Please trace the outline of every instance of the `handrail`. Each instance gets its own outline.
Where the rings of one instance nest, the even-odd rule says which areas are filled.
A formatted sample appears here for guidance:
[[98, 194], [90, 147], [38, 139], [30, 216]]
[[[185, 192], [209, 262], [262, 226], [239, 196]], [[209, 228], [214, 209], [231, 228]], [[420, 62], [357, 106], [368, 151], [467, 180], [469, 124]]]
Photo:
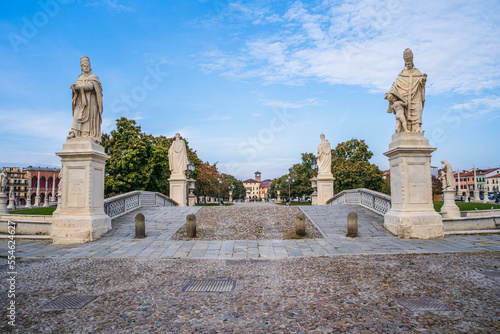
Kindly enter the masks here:
[[176, 206], [179, 204], [167, 196], [157, 192], [141, 191], [133, 191], [131, 192], [111, 197], [104, 200], [104, 211], [111, 218], [120, 216], [142, 207], [159, 206]]
[[378, 214], [384, 215], [390, 210], [391, 206], [391, 197], [388, 195], [368, 189], [364, 188], [345, 190], [337, 194], [330, 199], [326, 203], [327, 205], [340, 204], [352, 204], [359, 205], [369, 210]]

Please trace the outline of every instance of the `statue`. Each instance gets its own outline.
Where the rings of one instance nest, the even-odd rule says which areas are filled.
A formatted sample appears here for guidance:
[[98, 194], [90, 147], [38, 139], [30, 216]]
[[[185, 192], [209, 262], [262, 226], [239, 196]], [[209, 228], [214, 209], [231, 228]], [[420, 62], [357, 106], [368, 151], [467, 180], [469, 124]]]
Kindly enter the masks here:
[[389, 102], [389, 107], [388, 114], [392, 111], [394, 112], [396, 119], [396, 133], [402, 132], [408, 132], [407, 126], [407, 122], [406, 118], [405, 113], [407, 107], [407, 103], [405, 99], [396, 92], [395, 91], [391, 91], [386, 93], [385, 97]]
[[175, 139], [170, 148], [168, 153], [168, 157], [170, 168], [172, 175], [184, 175], [184, 173], [187, 169], [188, 160], [187, 157], [186, 145], [184, 140], [180, 139], [180, 134], [176, 133]]
[[0, 174], [0, 194], [2, 194], [6, 191], [5, 190], [7, 183], [7, 176], [4, 170]]
[[[407, 106], [397, 106], [397, 108], [404, 108], [404, 112], [407, 125], [407, 130], [410, 132], [424, 132], [421, 128], [422, 122], [422, 116], [425, 100], [425, 87], [427, 76], [427, 74], [422, 74], [418, 69], [414, 68], [413, 59], [413, 52], [408, 48], [404, 50], [403, 56], [406, 68], [401, 71], [386, 96], [387, 99], [388, 94], [392, 94], [395, 98], [399, 98]], [[389, 100], [389, 106], [388, 113], [392, 113], [393, 103]]]
[[320, 134], [321, 142], [318, 147], [318, 157], [317, 161], [318, 169], [318, 173], [319, 175], [324, 174], [331, 174], [331, 146], [328, 140], [325, 140], [325, 134]]
[[441, 176], [442, 182], [442, 186], [443, 190], [448, 190], [451, 186], [454, 190], [454, 176], [453, 171], [449, 162], [447, 161], [442, 161], [440, 162], [444, 165], [443, 167]]
[[14, 187], [10, 188], [9, 195], [9, 200], [14, 200], [15, 196], [14, 197], [14, 192], [13, 188]]
[[82, 56], [80, 61], [82, 73], [74, 84], [70, 86], [72, 93], [72, 99], [73, 121], [71, 129], [67, 138], [84, 137], [92, 137], [97, 143], [101, 143], [101, 128], [103, 107], [102, 92], [102, 87], [98, 77], [92, 72], [89, 58], [86, 56]]

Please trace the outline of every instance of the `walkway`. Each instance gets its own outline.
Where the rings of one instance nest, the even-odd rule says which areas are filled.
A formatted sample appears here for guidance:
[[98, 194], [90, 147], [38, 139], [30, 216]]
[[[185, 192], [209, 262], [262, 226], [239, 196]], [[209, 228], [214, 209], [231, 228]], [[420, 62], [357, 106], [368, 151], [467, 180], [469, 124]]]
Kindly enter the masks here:
[[[302, 207], [302, 209], [325, 237], [316, 239], [282, 240], [173, 241], [168, 239], [184, 224], [187, 214], [196, 213], [200, 207], [158, 207], [141, 209], [117, 219], [113, 223], [113, 229], [97, 241], [75, 245], [56, 245], [38, 241], [16, 241], [16, 256], [28, 258], [178, 258], [227, 259], [264, 258], [276, 258], [310, 256], [324, 256], [358, 254], [387, 254], [500, 251], [500, 235], [449, 236], [441, 239], [417, 240], [400, 239], [392, 235], [383, 228], [383, 218], [358, 206], [341, 205], [333, 206]], [[345, 238], [347, 214], [352, 211], [358, 212], [360, 234], [358, 238]], [[146, 239], [134, 239], [134, 216], [140, 212], [146, 216]], [[1, 241], [0, 246], [0, 254], [8, 254], [7, 241]], [[240, 204], [256, 206], [261, 204]]]

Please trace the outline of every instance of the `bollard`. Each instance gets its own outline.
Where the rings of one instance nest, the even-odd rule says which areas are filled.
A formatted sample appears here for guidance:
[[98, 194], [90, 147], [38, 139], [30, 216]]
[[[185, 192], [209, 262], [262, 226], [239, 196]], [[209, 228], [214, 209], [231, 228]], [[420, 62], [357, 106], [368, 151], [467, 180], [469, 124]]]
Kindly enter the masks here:
[[350, 212], [348, 215], [348, 225], [346, 237], [357, 237], [358, 235], [358, 217], [356, 212]]
[[296, 234], [300, 236], [304, 236], [306, 235], [305, 220], [305, 214], [303, 213], [299, 213], [296, 217]]
[[187, 220], [186, 224], [187, 230], [187, 237], [190, 238], [195, 238], [196, 236], [196, 216], [193, 214], [188, 214], [186, 220]]
[[135, 238], [144, 238], [146, 237], [145, 230], [145, 216], [142, 214], [140, 213], [136, 215], [135, 220]]

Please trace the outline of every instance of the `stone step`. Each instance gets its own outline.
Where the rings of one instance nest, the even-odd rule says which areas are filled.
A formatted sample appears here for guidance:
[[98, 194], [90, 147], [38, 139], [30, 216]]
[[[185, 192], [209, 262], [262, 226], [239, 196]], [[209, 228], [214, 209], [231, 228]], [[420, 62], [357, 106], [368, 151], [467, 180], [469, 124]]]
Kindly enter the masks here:
[[[15, 235], [14, 238], [16, 240], [27, 240], [46, 241], [52, 241], [52, 238], [49, 236], [51, 235]], [[10, 234], [0, 234], [0, 240], [10, 240], [11, 236]]]
[[476, 230], [456, 231], [445, 231], [444, 234], [445, 236], [450, 235], [468, 235], [481, 234], [485, 234], [500, 233], [500, 229], [495, 229], [491, 230]]

